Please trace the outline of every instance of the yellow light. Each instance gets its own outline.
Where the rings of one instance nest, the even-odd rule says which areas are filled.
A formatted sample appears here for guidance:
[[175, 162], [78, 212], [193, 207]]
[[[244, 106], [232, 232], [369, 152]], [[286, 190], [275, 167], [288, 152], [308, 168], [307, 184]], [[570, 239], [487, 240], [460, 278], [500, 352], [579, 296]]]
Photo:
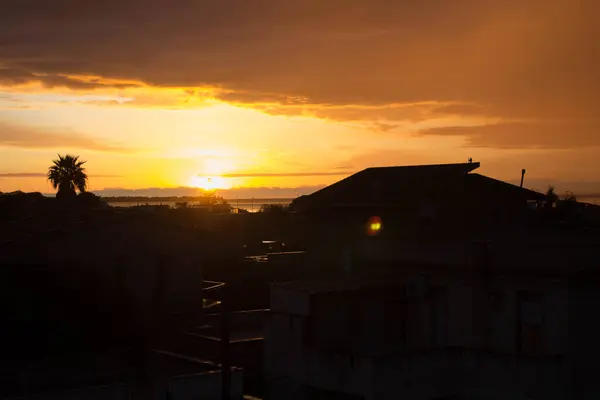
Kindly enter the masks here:
[[378, 233], [382, 230], [383, 226], [382, 222], [380, 217], [376, 216], [372, 217], [371, 216], [367, 222], [367, 234], [370, 236], [376, 235]]
[[190, 181], [190, 186], [193, 187], [205, 190], [227, 189], [231, 188], [231, 184], [224, 178], [219, 176], [209, 176], [211, 177], [203, 176], [193, 176]]

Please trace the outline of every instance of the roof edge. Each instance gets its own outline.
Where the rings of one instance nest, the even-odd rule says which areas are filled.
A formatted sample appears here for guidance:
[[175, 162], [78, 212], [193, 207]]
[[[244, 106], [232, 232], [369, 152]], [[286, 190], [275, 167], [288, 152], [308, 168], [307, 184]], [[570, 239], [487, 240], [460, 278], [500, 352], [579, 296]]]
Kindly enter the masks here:
[[458, 163], [436, 164], [427, 164], [405, 165], [395, 165], [383, 166], [369, 167], [359, 171], [354, 175], [364, 171], [381, 169], [392, 168], [420, 168], [433, 167], [431, 168], [438, 167], [455, 167], [462, 166], [466, 168], [467, 172], [471, 172], [481, 167], [481, 162], [470, 162], [466, 163]]

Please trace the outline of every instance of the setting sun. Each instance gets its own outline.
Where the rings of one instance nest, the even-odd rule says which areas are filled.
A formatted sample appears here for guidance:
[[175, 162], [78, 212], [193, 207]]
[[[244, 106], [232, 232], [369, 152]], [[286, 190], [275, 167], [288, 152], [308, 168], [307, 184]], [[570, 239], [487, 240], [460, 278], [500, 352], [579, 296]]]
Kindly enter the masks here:
[[231, 184], [224, 178], [219, 176], [193, 176], [190, 181], [190, 186], [197, 188], [206, 190], [227, 189], [231, 188]]

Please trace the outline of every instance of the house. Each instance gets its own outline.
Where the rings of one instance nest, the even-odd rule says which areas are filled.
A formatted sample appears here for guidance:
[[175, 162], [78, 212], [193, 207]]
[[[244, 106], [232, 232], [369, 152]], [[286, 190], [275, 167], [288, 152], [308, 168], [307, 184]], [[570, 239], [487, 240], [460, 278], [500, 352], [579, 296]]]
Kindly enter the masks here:
[[481, 166], [476, 161], [471, 163], [409, 166], [380, 167], [368, 168], [322, 189], [310, 195], [302, 196], [292, 202], [293, 209], [309, 214], [333, 217], [340, 215], [369, 215], [374, 212], [387, 213], [403, 217], [404, 226], [421, 225], [425, 222], [435, 222], [438, 227], [443, 224], [452, 224], [458, 221], [465, 222], [466, 217], [470, 223], [482, 223], [481, 218], [488, 219], [487, 223], [504, 221], [508, 217], [517, 218], [523, 204], [528, 201], [544, 201], [545, 195], [472, 172]]
[[[302, 196], [291, 204], [304, 218], [299, 230], [304, 230], [306, 242], [304, 246], [313, 259], [308, 263], [319, 264], [321, 269], [341, 267], [345, 259], [358, 257], [360, 252], [382, 256], [390, 251], [397, 258], [398, 246], [402, 242], [406, 247], [411, 243], [422, 246], [425, 242], [436, 243], [443, 251], [454, 252], [476, 240], [486, 240], [490, 234], [519, 230], [526, 226], [531, 215], [531, 206], [545, 200], [545, 195], [475, 173], [480, 163], [472, 163], [368, 168], [307, 196]], [[379, 229], [376, 235], [370, 235], [368, 223], [372, 217], [377, 217]]]
[[589, 318], [600, 304], [600, 275], [594, 268], [550, 267], [539, 265], [528, 268], [492, 265], [483, 262], [474, 266], [419, 265], [399, 264], [400, 273], [368, 279], [364, 276], [277, 284], [272, 286], [270, 315], [266, 336], [265, 365], [266, 383], [271, 399], [420, 399], [592, 399], [600, 396], [600, 385], [594, 375], [600, 350], [597, 340], [600, 330]]
[[589, 321], [599, 303], [600, 232], [587, 224], [532, 223], [536, 203], [546, 201], [544, 195], [471, 172], [479, 167], [479, 163], [367, 169], [296, 202], [295, 208], [304, 215], [308, 236], [307, 265], [320, 272], [319, 279], [277, 284], [271, 288], [271, 317], [268, 323], [265, 353], [267, 382], [272, 398], [407, 399], [591, 399], [600, 396], [600, 387], [593, 375], [600, 351], [597, 339], [600, 330]]

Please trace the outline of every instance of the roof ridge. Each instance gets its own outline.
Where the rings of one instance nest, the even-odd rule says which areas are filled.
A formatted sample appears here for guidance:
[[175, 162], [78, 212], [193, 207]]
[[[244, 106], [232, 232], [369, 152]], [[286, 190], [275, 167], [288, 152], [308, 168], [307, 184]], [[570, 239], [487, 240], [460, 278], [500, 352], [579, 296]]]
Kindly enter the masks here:
[[439, 167], [470, 166], [474, 166], [473, 171], [481, 166], [481, 162], [467, 162], [465, 163], [453, 163], [431, 164], [396, 165], [380, 166], [374, 166], [368, 167], [358, 172], [373, 169], [399, 168], [418, 168]]

